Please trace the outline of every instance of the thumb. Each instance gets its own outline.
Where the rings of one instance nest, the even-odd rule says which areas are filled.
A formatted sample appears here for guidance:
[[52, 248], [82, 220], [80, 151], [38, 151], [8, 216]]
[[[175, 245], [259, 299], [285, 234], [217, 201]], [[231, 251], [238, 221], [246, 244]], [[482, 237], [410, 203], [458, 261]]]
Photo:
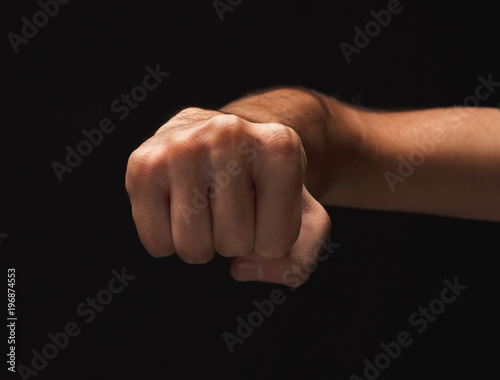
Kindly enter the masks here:
[[280, 258], [268, 258], [260, 256], [253, 251], [247, 255], [234, 258], [231, 264], [230, 271], [233, 278], [238, 281], [260, 281], [281, 284], [295, 287], [304, 283], [316, 267], [316, 261], [326, 244], [326, 239], [331, 229], [331, 224], [329, 216], [322, 206], [310, 195], [304, 186], [302, 200], [302, 222], [298, 239], [287, 254]]

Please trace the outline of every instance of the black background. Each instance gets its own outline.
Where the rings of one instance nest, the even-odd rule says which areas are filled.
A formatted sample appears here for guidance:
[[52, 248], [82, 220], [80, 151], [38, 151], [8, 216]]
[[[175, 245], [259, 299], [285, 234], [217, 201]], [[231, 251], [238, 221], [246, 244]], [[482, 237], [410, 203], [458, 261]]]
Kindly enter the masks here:
[[[9, 235], [0, 242], [0, 256], [6, 266], [16, 268], [17, 364], [31, 365], [32, 349], [40, 350], [49, 340], [46, 334], [60, 332], [68, 321], [76, 321], [82, 330], [39, 374], [36, 379], [295, 378], [348, 379], [350, 374], [362, 375], [365, 357], [371, 360], [381, 351], [379, 343], [393, 341], [400, 331], [409, 331], [415, 341], [380, 375], [380, 379], [430, 379], [473, 378], [493, 379], [498, 377], [495, 286], [498, 224], [422, 215], [328, 208], [332, 221], [332, 241], [341, 245], [302, 288], [294, 292], [274, 284], [236, 283], [228, 273], [229, 260], [218, 257], [205, 266], [189, 266], [176, 257], [153, 259], [146, 253], [137, 236], [123, 182], [128, 155], [172, 114], [186, 106], [219, 107], [253, 89], [274, 85], [302, 85], [370, 107], [393, 108], [451, 106], [474, 94], [478, 75], [500, 77], [499, 61], [500, 29], [494, 2], [459, 2], [401, 1], [404, 10], [348, 64], [340, 51], [339, 42], [353, 43], [355, 25], [362, 28], [371, 19], [370, 10], [385, 9], [388, 2], [244, 1], [221, 20], [210, 1], [72, 1], [64, 6], [16, 55], [6, 36], [10, 31], [20, 35], [23, 15], [29, 18], [40, 9], [35, 1], [6, 2], [1, 6], [3, 107], [0, 146], [0, 232]], [[288, 299], [231, 355], [221, 336], [226, 331], [235, 334], [238, 316], [247, 317], [254, 309], [253, 300], [266, 300], [273, 289], [281, 289]], [[83, 138], [82, 129], [94, 129], [103, 117], [110, 117], [117, 127], [60, 184], [50, 164], [65, 161], [65, 145], [75, 146]], [[456, 278], [469, 288], [421, 335], [408, 322], [409, 315], [439, 296], [445, 279]], [[171, 75], [122, 121], [109, 109], [112, 101], [141, 83], [147, 66], [157, 66]], [[112, 270], [124, 268], [136, 278], [88, 325], [76, 312], [77, 306], [107, 286]], [[482, 106], [498, 106], [500, 93], [494, 92]], [[4, 329], [1, 341], [5, 348], [8, 330]], [[1, 373], [10, 375], [3, 363]]]

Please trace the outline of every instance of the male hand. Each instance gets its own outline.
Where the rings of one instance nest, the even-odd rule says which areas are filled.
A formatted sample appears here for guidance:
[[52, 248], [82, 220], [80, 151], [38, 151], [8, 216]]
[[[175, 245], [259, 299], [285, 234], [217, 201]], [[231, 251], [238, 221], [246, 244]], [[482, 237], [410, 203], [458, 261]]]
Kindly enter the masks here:
[[[153, 257], [164, 257], [176, 253], [185, 263], [198, 264], [210, 262], [216, 252], [226, 257], [234, 257], [231, 266], [231, 274], [237, 281], [262, 281], [296, 286], [305, 281], [313, 269], [316, 258], [322, 251], [322, 246], [330, 230], [330, 220], [325, 210], [309, 193], [303, 185], [306, 157], [300, 138], [294, 130], [281, 124], [252, 123], [236, 116], [194, 108], [189, 108], [182, 111], [159, 129], [154, 135], [130, 155], [126, 175], [126, 186], [132, 206], [132, 213], [142, 244]], [[294, 282], [290, 281], [290, 273], [303, 272], [298, 276], [293, 276]]]

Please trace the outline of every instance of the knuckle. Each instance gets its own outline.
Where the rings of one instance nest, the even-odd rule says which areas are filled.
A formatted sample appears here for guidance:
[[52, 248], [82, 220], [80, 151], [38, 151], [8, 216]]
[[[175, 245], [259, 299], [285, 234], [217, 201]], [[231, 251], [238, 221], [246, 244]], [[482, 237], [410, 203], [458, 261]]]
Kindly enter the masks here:
[[247, 201], [242, 198], [240, 202], [234, 204], [230, 211], [224, 215], [224, 221], [216, 223], [214, 227], [214, 244], [217, 252], [223, 256], [227, 257], [242, 256], [252, 252], [254, 241], [254, 219], [249, 210], [245, 210], [244, 203]]
[[192, 128], [172, 133], [163, 143], [164, 149], [168, 150], [168, 158], [177, 162], [190, 161], [190, 162], [199, 159], [205, 153], [209, 152], [210, 144], [210, 140], [213, 129], [209, 121], [203, 124]]
[[211, 261], [215, 254], [214, 248], [211, 235], [206, 233], [189, 229], [185, 229], [184, 231], [173, 236], [175, 251], [180, 258], [187, 264], [205, 264]]
[[302, 144], [300, 138], [297, 133], [292, 130], [291, 128], [284, 126], [278, 124], [268, 141], [266, 145], [270, 153], [281, 158], [289, 160], [301, 159], [302, 149]]
[[282, 257], [290, 251], [299, 237], [301, 225], [300, 219], [298, 219], [293, 215], [289, 215], [286, 219], [294, 222], [290, 224], [281, 224], [264, 232], [262, 230], [255, 243], [255, 251], [260, 255], [266, 257]]
[[199, 159], [204, 151], [202, 147], [200, 147], [199, 141], [199, 137], [195, 132], [190, 132], [169, 141], [165, 141], [164, 146], [165, 160], [170, 166], [174, 167], [185, 164], [188, 165], [198, 162]]
[[140, 235], [141, 242], [151, 256], [156, 258], [165, 257], [173, 254], [173, 249], [171, 241], [167, 239], [161, 235], [152, 233], [146, 231]]
[[151, 224], [148, 218], [145, 214], [138, 214], [136, 211], [136, 207], [133, 206], [132, 211], [134, 221], [136, 225], [139, 237], [143, 245], [151, 256], [156, 257], [163, 257], [168, 256], [174, 253], [173, 245], [170, 234], [161, 233]]
[[235, 115], [229, 114], [221, 114], [213, 117], [209, 120], [209, 124], [210, 122], [214, 127], [218, 129], [231, 130], [237, 127], [241, 126], [241, 125], [243, 121], [242, 119]]
[[215, 254], [214, 250], [206, 249], [201, 249], [197, 248], [193, 250], [188, 248], [187, 248], [176, 251], [178, 255], [186, 264], [206, 264], [210, 262], [213, 258]]
[[284, 256], [290, 251], [291, 245], [285, 243], [277, 242], [270, 243], [256, 243], [254, 249], [256, 253], [260, 256], [270, 258], [280, 258]]
[[226, 149], [234, 149], [237, 143], [240, 142], [243, 134], [243, 120], [235, 115], [220, 114], [213, 117], [205, 125], [208, 137], [207, 140], [211, 147], [220, 147]]
[[209, 152], [206, 146], [202, 142], [202, 137], [194, 130], [172, 134], [160, 142], [161, 146], [156, 148], [156, 152], [151, 154], [150, 165], [149, 169], [150, 175], [154, 175], [156, 179], [164, 178], [174, 179], [178, 176], [186, 177], [194, 175], [198, 172], [199, 166]]
[[129, 157], [127, 165], [125, 185], [128, 192], [130, 193], [135, 186], [145, 182], [149, 182], [165, 167], [163, 158], [158, 152], [145, 150], [138, 147]]
[[129, 157], [127, 168], [127, 175], [133, 179], [138, 178], [148, 178], [158, 170], [160, 166], [164, 166], [164, 161], [162, 155], [157, 151], [138, 148]]
[[243, 256], [251, 252], [253, 248], [253, 241], [250, 239], [233, 239], [229, 240], [225, 239], [220, 241], [216, 241], [215, 244], [216, 251], [221, 255], [225, 257], [234, 257]]

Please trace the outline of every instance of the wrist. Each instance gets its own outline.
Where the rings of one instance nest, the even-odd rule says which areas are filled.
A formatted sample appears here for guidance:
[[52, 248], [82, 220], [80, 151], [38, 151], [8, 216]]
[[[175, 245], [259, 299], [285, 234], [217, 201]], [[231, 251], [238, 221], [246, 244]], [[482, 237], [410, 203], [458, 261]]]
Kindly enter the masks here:
[[383, 174], [391, 149], [395, 135], [391, 125], [384, 120], [386, 113], [375, 112], [366, 110], [349, 105], [329, 97], [325, 97], [331, 115], [328, 129], [332, 146], [326, 161], [329, 169], [323, 176], [329, 179], [327, 191], [319, 199], [320, 203], [339, 206], [362, 208], [382, 208], [380, 195], [386, 192], [387, 186], [383, 180]]

